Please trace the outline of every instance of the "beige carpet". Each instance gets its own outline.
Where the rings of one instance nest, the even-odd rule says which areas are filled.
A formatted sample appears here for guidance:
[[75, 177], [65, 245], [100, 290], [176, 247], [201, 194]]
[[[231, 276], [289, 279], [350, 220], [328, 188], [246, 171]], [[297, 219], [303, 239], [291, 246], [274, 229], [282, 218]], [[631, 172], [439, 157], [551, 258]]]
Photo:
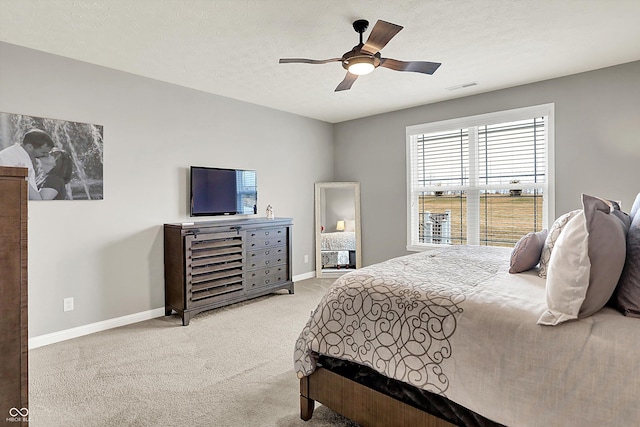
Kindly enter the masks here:
[[308, 423], [299, 419], [299, 384], [293, 369], [293, 354], [294, 344], [307, 319], [332, 281], [311, 279], [296, 283], [295, 295], [280, 293], [196, 315], [187, 327], [183, 327], [177, 315], [154, 319], [30, 350], [30, 427], [81, 426], [265, 426], [296, 427], [356, 426], [327, 408], [317, 405], [313, 418]]

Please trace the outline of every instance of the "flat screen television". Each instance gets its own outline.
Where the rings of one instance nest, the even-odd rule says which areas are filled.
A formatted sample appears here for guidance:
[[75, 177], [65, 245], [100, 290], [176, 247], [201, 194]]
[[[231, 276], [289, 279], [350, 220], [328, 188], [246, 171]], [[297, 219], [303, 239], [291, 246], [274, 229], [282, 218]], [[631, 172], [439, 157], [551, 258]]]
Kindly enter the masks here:
[[257, 214], [257, 192], [256, 171], [250, 170], [231, 169], [191, 166], [190, 171], [190, 217], [201, 216], [230, 215], [241, 214]]

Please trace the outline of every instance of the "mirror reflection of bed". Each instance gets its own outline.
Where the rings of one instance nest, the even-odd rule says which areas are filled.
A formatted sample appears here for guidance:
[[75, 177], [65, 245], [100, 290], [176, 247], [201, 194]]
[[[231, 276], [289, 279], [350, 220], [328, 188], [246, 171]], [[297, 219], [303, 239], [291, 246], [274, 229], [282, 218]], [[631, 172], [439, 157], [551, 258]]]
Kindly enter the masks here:
[[356, 255], [355, 220], [337, 220], [336, 232], [321, 232], [321, 252], [322, 270], [356, 270]]
[[360, 210], [360, 193], [359, 182], [322, 182], [315, 185], [316, 203], [316, 277], [336, 277], [345, 273], [361, 267]]

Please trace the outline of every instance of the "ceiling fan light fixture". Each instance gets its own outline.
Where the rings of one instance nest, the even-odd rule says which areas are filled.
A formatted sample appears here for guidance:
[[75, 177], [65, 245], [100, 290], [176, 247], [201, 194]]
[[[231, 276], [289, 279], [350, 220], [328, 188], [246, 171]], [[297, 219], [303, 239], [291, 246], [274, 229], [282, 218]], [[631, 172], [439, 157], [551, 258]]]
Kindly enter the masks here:
[[323, 64], [331, 62], [341, 62], [342, 67], [347, 71], [346, 75], [336, 88], [335, 92], [349, 90], [360, 75], [368, 74], [377, 68], [381, 67], [396, 71], [413, 72], [431, 75], [436, 71], [441, 64], [436, 62], [418, 61], [404, 61], [388, 58], [382, 58], [380, 50], [404, 27], [382, 20], [378, 20], [371, 31], [367, 40], [363, 41], [363, 33], [367, 30], [369, 22], [363, 19], [353, 21], [353, 28], [359, 35], [359, 43], [349, 51], [343, 54], [341, 58], [334, 58], [322, 60], [301, 58], [281, 58], [278, 63], [290, 63]]
[[348, 71], [353, 74], [358, 75], [363, 75], [371, 73], [375, 68], [374, 61], [373, 57], [362, 56], [360, 57], [354, 57], [349, 60]]

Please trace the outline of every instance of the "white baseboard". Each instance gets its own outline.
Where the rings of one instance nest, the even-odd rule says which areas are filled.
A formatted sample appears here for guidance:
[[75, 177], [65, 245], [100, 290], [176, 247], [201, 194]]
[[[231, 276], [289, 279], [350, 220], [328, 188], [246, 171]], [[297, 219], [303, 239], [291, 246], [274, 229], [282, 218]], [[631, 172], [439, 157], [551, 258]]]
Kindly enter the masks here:
[[[166, 315], [163, 307], [143, 312], [137, 313], [94, 323], [73, 328], [56, 332], [35, 337], [29, 338], [28, 343], [29, 349], [33, 349], [44, 346], [98, 332], [143, 321]], [[315, 277], [315, 271], [314, 271], [293, 276], [293, 281], [295, 282]]]
[[29, 349], [32, 349], [94, 333], [147, 320], [163, 316], [165, 315], [164, 307], [143, 312], [137, 313], [90, 324], [56, 332], [35, 337], [29, 338], [28, 343]]
[[307, 279], [314, 278], [315, 278], [316, 275], [314, 270], [310, 272], [301, 274], [293, 276], [293, 281], [295, 282]]

